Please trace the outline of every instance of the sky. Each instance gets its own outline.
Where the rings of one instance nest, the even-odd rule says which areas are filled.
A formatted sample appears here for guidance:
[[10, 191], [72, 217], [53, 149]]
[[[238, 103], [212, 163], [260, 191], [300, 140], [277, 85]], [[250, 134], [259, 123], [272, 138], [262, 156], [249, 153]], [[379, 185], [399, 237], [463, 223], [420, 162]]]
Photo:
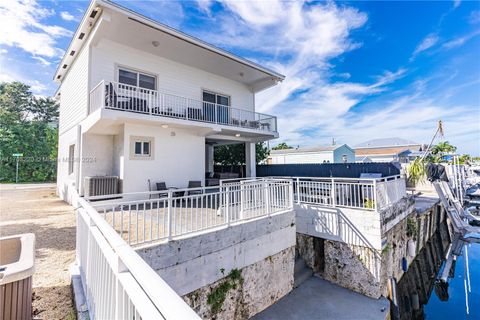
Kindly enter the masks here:
[[[351, 1], [335, 2], [263, 0], [254, 2], [243, 0], [218, 2], [211, 0], [187, 1], [166, 1], [117, 1], [119, 4], [241, 56], [266, 66], [286, 76], [281, 84], [257, 94], [255, 110], [278, 116], [280, 138], [272, 142], [271, 146], [281, 142], [300, 147], [328, 145], [333, 140], [353, 146], [367, 140], [377, 138], [399, 137], [421, 143], [429, 143], [439, 120], [443, 121], [445, 135], [443, 139], [457, 146], [459, 152], [480, 155], [480, 1], [401, 1]], [[51, 96], [57, 88], [53, 75], [88, 4], [88, 1], [72, 1], [0, 0], [0, 81], [22, 81], [30, 85], [34, 95]]]

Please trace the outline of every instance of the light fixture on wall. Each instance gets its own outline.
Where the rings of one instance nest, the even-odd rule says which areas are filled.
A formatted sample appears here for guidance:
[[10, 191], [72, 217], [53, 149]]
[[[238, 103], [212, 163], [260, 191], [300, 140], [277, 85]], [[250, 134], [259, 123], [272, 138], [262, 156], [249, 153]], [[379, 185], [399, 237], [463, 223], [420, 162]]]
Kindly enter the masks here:
[[162, 124], [161, 127], [165, 129], [169, 127], [168, 126], [167, 124]]
[[238, 133], [234, 135], [237, 137], [239, 137], [242, 136]]
[[158, 47], [160, 43], [157, 41], [152, 41], [152, 45], [155, 47]]

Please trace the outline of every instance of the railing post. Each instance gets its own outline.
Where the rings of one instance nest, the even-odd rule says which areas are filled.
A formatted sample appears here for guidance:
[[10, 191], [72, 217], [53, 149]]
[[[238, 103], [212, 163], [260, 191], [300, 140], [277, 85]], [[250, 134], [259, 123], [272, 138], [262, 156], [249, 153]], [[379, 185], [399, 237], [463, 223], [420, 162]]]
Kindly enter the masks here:
[[265, 193], [264, 198], [265, 196], [265, 205], [266, 211], [268, 216], [270, 216], [271, 209], [270, 206], [270, 195], [269, 184], [266, 180], [263, 184], [264, 185]]
[[100, 108], [105, 108], [106, 92], [105, 80], [102, 80], [101, 83], [101, 95]]
[[188, 114], [189, 110], [189, 100], [190, 99], [186, 98], [186, 104], [185, 117], [187, 121], [189, 118]]
[[293, 180], [292, 178], [289, 182], [289, 194], [290, 198], [288, 203], [289, 207], [289, 208], [293, 209], [294, 201], [294, 191]]
[[331, 178], [331, 187], [332, 205], [334, 208], [336, 205], [336, 193], [335, 182], [334, 178]]
[[172, 237], [172, 209], [172, 191], [170, 190], [168, 191], [167, 208], [167, 214], [168, 230], [168, 234], [167, 238], [169, 242], [170, 241]]
[[240, 215], [239, 219], [243, 219], [244, 212], [245, 208], [244, 201], [245, 197], [245, 193], [244, 182], [242, 181], [240, 181]]
[[226, 221], [228, 228], [230, 225], [230, 215], [229, 211], [230, 203], [230, 196], [229, 194], [230, 190], [230, 186], [227, 186], [226, 189], [226, 198], [225, 196], [226, 202], [225, 207], [226, 217]]
[[373, 182], [373, 194], [374, 198], [373, 200], [374, 204], [374, 208], [375, 212], [378, 212], [377, 194], [377, 179], [374, 179]]
[[298, 176], [296, 179], [296, 184], [297, 200], [297, 204], [300, 204], [300, 180]]
[[218, 107], [218, 104], [215, 103], [214, 106], [214, 123], [218, 123], [218, 117], [217, 119], [218, 109], [217, 111]]

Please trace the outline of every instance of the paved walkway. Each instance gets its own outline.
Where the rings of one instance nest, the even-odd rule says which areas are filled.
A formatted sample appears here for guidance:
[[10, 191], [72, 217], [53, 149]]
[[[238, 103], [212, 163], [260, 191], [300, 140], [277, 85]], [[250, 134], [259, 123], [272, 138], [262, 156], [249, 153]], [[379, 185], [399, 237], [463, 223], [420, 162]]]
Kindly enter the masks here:
[[389, 312], [389, 303], [387, 299], [372, 299], [340, 287], [317, 277], [312, 277], [299, 287], [270, 307], [253, 317], [252, 320], [311, 320], [320, 319], [349, 320], [375, 320], [386, 319]]

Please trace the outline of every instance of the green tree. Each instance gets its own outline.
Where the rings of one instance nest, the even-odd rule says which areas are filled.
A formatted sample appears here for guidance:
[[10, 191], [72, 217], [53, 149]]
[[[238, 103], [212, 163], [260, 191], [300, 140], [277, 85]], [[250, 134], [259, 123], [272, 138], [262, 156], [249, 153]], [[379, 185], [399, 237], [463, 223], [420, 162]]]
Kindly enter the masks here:
[[[228, 166], [245, 165], [245, 144], [241, 143], [240, 144], [222, 145], [214, 148], [214, 159], [215, 163], [222, 165]], [[269, 151], [265, 143], [261, 142], [262, 143], [256, 143], [256, 164], [260, 163], [266, 160], [269, 154]]]
[[19, 167], [19, 181], [30, 182], [53, 181], [56, 177], [56, 167], [58, 132], [56, 125], [58, 118], [58, 105], [53, 99], [34, 97], [30, 91], [29, 86], [19, 82], [0, 83], [0, 181], [15, 181], [15, 174], [16, 160], [11, 154], [16, 153], [23, 153], [24, 157], [20, 158]]
[[271, 149], [274, 150], [281, 150], [288, 149], [292, 149], [294, 148], [288, 145], [284, 142], [281, 143]]

